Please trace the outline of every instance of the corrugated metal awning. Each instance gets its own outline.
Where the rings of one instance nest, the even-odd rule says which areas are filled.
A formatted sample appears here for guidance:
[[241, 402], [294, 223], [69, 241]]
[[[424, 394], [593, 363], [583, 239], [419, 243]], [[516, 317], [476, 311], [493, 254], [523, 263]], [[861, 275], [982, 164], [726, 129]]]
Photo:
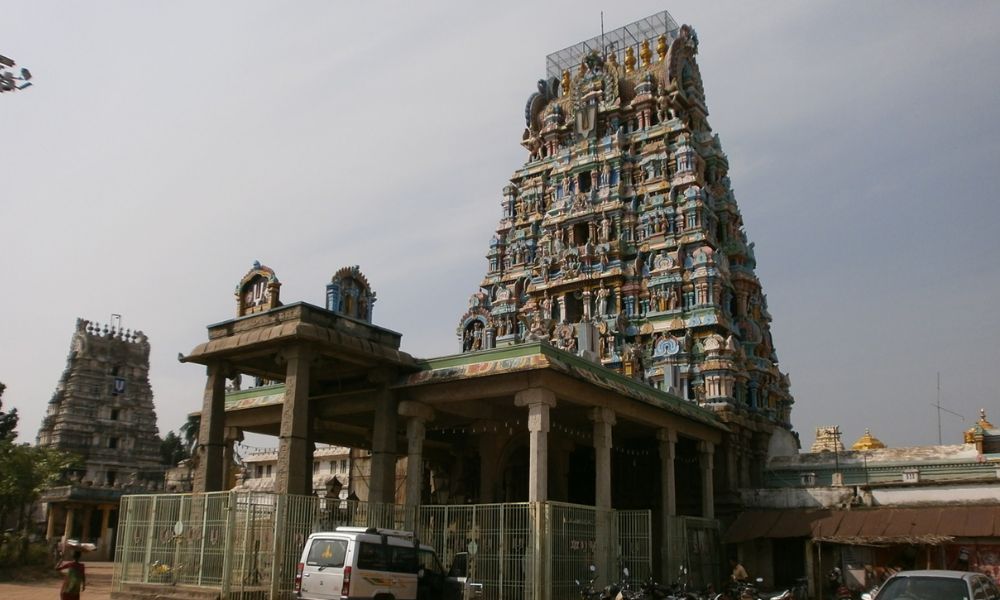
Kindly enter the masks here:
[[791, 509], [789, 510], [773, 510], [747, 511], [739, 514], [731, 526], [727, 529], [724, 538], [727, 543], [737, 543], [754, 539], [765, 538], [779, 538], [810, 537], [812, 529], [812, 524], [821, 520], [831, 512], [827, 510], [813, 510]]
[[1000, 537], [1000, 506], [946, 506], [940, 507], [896, 508], [883, 507], [842, 510], [799, 509], [748, 511], [741, 513], [725, 533], [724, 540], [728, 543], [737, 543], [762, 538], [808, 537], [816, 541], [858, 545], [879, 545], [905, 543], [937, 545], [957, 538]]

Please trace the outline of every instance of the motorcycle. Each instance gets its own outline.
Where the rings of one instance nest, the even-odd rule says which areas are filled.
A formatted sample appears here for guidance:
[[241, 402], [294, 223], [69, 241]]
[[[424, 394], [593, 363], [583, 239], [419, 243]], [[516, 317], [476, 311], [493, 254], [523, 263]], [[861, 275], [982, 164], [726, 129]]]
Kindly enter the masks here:
[[676, 598], [672, 590], [660, 584], [650, 575], [648, 579], [640, 584], [641, 599], [645, 600], [673, 600]]
[[728, 597], [734, 600], [760, 600], [761, 598], [758, 589], [759, 584], [763, 583], [763, 578], [758, 577], [754, 583], [748, 581], [744, 582], [734, 582], [730, 589]]
[[602, 600], [602, 592], [595, 589], [593, 585], [597, 578], [596, 566], [590, 565], [589, 569], [590, 579], [584, 584], [579, 579], [575, 579], [574, 581], [577, 587], [581, 600]]
[[[803, 577], [797, 579], [794, 586], [778, 593], [762, 597], [768, 600], [808, 600], [808, 582], [807, 578]], [[762, 581], [758, 578], [758, 582]]]
[[796, 584], [793, 588], [793, 593], [792, 597], [796, 600], [808, 600], [809, 595], [808, 592], [808, 578], [804, 577], [796, 579]]
[[627, 567], [623, 567], [622, 572], [623, 579], [616, 585], [617, 593], [613, 596], [613, 600], [643, 600], [645, 596], [641, 588], [637, 589], [633, 588], [629, 581], [630, 572]]

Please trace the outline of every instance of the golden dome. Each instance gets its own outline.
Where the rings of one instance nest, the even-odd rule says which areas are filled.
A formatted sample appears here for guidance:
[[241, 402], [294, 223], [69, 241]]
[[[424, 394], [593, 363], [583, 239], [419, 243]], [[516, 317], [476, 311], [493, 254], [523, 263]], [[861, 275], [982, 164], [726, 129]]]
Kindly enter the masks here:
[[981, 407], [980, 412], [980, 418], [977, 424], [985, 430], [993, 429], [995, 428], [986, 418], [985, 409]]
[[871, 435], [870, 430], [866, 428], [865, 434], [852, 445], [852, 450], [859, 450], [861, 451], [877, 449], [882, 449], [886, 447], [883, 442]]
[[968, 444], [971, 443], [975, 443], [975, 438], [977, 434], [981, 434], [986, 430], [994, 429], [994, 425], [986, 419], [985, 409], [980, 408], [980, 418], [976, 424], [964, 433], [964, 442]]

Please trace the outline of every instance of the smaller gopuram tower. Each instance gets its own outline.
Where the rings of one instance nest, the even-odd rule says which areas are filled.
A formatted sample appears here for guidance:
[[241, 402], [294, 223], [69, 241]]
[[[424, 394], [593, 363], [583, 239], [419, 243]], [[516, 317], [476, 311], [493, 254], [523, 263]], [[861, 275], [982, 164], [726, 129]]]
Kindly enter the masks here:
[[73, 479], [99, 486], [118, 487], [146, 482], [161, 483], [164, 468], [160, 463], [156, 418], [148, 375], [150, 346], [147, 337], [140, 331], [133, 332], [114, 325], [102, 325], [78, 318], [66, 365], [37, 436], [38, 446], [47, 446], [74, 453], [84, 459], [80, 470], [72, 474]]

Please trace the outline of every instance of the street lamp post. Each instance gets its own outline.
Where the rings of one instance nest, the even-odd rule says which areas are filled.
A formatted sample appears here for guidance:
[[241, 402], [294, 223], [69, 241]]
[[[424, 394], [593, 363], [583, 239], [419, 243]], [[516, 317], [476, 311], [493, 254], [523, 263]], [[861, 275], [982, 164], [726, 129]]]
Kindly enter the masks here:
[[14, 68], [16, 64], [14, 60], [0, 54], [0, 93], [22, 90], [32, 85], [30, 80], [32, 76], [29, 70], [21, 67], [19, 75], [9, 70]]

